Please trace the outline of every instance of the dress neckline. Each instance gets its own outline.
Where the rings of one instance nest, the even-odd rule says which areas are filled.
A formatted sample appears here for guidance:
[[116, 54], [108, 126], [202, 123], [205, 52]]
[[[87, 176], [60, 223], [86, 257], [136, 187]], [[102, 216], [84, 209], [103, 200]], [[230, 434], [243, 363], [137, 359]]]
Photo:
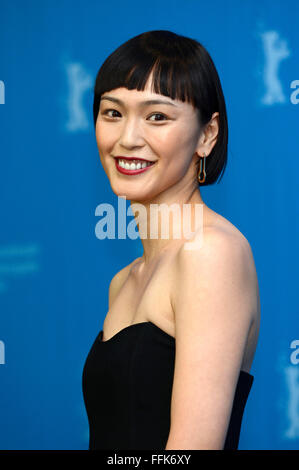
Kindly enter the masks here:
[[[117, 332], [117, 333], [107, 340], [103, 341], [102, 339], [103, 335], [103, 328], [99, 333], [97, 338], [99, 342], [99, 343], [103, 345], [112, 343], [120, 338], [131, 329], [144, 325], [152, 327], [168, 338], [173, 343], [175, 343], [175, 337], [174, 337], [163, 330], [154, 323], [150, 321], [142, 321], [144, 322], [134, 323], [125, 327]], [[243, 374], [248, 377], [252, 379], [255, 377], [250, 373], [246, 371], [242, 370], [240, 370], [240, 375]]]
[[134, 327], [138, 327], [142, 325], [148, 325], [153, 327], [160, 331], [160, 332], [168, 337], [171, 341], [175, 341], [175, 338], [167, 333], [151, 321], [144, 321], [142, 322], [134, 323], [125, 327], [117, 332], [117, 333], [107, 340], [103, 341], [102, 339], [103, 335], [103, 330], [100, 331], [99, 336], [99, 341], [104, 344], [112, 342], [128, 330]]

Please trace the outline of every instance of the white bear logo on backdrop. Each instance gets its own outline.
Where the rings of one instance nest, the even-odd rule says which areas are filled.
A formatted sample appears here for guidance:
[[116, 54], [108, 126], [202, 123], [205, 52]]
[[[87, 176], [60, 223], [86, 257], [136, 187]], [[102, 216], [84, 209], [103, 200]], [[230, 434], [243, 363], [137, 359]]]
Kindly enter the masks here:
[[91, 126], [85, 109], [83, 103], [83, 98], [86, 91], [91, 89], [93, 84], [92, 77], [85, 69], [81, 63], [70, 63], [66, 65], [69, 93], [66, 105], [69, 118], [66, 124], [66, 129], [70, 132], [85, 131]]
[[1, 79], [0, 81], [0, 104], [5, 104], [5, 85], [3, 81]]
[[287, 101], [283, 91], [281, 82], [278, 76], [278, 70], [280, 65], [283, 60], [290, 56], [290, 51], [288, 48], [286, 40], [280, 39], [279, 34], [275, 31], [268, 31], [261, 35], [263, 43], [265, 58], [264, 74], [263, 75], [264, 81], [266, 88], [266, 92], [262, 99], [262, 103], [266, 105], [271, 105], [277, 103], [282, 103]]
[[0, 340], [0, 365], [6, 364], [5, 363], [5, 347], [4, 342]]

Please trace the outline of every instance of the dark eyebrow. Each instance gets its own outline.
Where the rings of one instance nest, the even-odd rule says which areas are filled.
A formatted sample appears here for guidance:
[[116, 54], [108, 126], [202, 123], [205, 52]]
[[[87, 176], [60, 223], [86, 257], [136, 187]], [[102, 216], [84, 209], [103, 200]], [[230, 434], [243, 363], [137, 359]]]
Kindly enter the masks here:
[[[151, 99], [153, 100], [148, 100], [140, 102], [140, 105], [145, 105], [162, 104], [169, 105], [177, 107], [175, 104], [168, 101], [161, 100], [157, 99]], [[110, 96], [106, 96], [106, 95], [102, 97], [101, 96], [101, 101], [104, 100], [109, 100], [118, 104], [124, 105], [122, 104], [125, 104], [120, 100], [116, 98]]]

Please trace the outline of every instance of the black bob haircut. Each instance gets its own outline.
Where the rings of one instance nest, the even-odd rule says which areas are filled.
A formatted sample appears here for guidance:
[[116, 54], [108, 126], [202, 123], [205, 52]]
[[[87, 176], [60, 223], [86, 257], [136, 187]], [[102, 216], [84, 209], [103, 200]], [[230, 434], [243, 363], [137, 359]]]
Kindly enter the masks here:
[[102, 93], [122, 87], [143, 91], [150, 73], [153, 72], [153, 92], [175, 99], [191, 103], [198, 111], [199, 124], [203, 127], [209, 122], [214, 112], [219, 112], [219, 130], [216, 143], [211, 152], [206, 158], [206, 181], [198, 184], [202, 186], [209, 185], [222, 178], [227, 162], [228, 127], [225, 101], [219, 77], [215, 66], [209, 54], [202, 44], [196, 40], [165, 30], [156, 30], [142, 33], [130, 39], [115, 50], [104, 62], [97, 73], [94, 88], [93, 117], [95, 127]]

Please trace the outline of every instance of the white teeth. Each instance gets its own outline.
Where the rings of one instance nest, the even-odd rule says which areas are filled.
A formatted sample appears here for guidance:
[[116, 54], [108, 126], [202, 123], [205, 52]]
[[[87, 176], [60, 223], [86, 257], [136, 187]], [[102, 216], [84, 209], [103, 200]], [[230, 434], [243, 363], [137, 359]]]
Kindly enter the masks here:
[[150, 163], [144, 162], [140, 163], [138, 162], [137, 164], [133, 162], [134, 163], [129, 163], [126, 161], [122, 160], [118, 160], [118, 162], [119, 166], [128, 170], [133, 170], [143, 168], [150, 165]]

